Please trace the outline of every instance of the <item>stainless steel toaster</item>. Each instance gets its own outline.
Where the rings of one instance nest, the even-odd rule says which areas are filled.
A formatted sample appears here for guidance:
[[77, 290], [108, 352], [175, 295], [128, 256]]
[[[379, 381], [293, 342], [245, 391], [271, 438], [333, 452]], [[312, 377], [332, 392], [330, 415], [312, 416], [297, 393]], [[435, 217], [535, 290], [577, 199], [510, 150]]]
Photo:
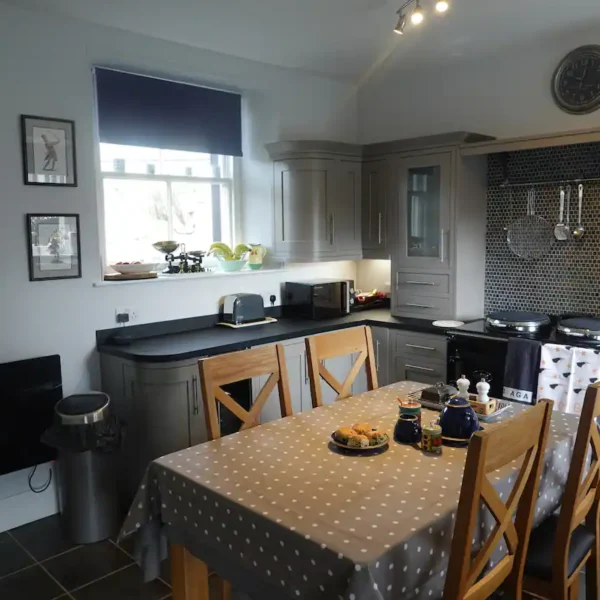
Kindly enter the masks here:
[[259, 294], [243, 293], [229, 295], [224, 297], [221, 318], [222, 322], [231, 323], [237, 325], [265, 320], [265, 313], [263, 297]]

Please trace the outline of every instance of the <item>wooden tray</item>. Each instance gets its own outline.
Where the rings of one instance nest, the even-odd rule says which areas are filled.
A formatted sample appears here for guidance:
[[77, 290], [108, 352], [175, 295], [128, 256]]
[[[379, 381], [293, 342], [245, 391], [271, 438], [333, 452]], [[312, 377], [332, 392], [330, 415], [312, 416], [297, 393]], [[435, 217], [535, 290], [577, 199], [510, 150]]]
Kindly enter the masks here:
[[469, 402], [471, 406], [476, 413], [481, 416], [488, 416], [496, 412], [498, 400], [494, 398], [490, 398], [490, 401], [487, 403], [481, 403], [476, 400], [477, 396], [470, 394], [470, 398]]
[[366, 447], [362, 448], [353, 447], [343, 444], [339, 442], [335, 439], [334, 434], [331, 435], [331, 442], [338, 447], [348, 450], [353, 451], [362, 452], [379, 449], [384, 447], [389, 444], [390, 439], [388, 434], [386, 432], [386, 441], [379, 444]]
[[105, 281], [121, 281], [136, 280], [153, 279], [158, 277], [158, 272], [147, 272], [145, 273], [136, 273], [122, 274], [118, 273], [112, 274], [107, 274], [103, 277]]
[[260, 321], [242, 324], [237, 324], [222, 322], [216, 323], [219, 325], [236, 329], [248, 327], [257, 326], [273, 323], [277, 322], [277, 319], [270, 317], [265, 317], [264, 321]]

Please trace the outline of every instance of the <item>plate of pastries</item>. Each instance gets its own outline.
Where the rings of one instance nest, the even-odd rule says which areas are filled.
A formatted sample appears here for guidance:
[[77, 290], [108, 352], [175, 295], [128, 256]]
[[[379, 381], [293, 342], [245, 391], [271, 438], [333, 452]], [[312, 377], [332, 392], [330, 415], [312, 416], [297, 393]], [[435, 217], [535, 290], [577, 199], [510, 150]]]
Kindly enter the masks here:
[[368, 423], [357, 423], [350, 427], [341, 427], [332, 434], [331, 439], [333, 443], [337, 446], [345, 449], [359, 451], [372, 450], [384, 447], [389, 443], [389, 437], [387, 433], [381, 429], [373, 426]]

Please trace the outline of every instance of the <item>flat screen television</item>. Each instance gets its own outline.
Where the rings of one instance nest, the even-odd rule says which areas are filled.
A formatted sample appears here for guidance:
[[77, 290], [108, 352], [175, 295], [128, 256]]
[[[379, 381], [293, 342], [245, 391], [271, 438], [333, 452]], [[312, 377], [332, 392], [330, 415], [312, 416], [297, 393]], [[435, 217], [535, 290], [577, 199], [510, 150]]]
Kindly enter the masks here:
[[56, 459], [56, 451], [42, 443], [40, 439], [45, 430], [52, 425], [54, 418], [54, 406], [62, 397], [62, 383], [60, 355], [49, 356], [0, 364], [0, 475], [19, 470]]

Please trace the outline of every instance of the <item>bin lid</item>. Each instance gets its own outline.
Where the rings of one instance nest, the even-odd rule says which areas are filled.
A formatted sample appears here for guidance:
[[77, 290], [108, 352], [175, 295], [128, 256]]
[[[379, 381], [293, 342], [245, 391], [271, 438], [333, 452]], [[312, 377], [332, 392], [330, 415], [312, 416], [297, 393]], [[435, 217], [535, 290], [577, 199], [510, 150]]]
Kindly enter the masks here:
[[64, 398], [57, 403], [55, 407], [55, 412], [58, 418], [63, 425], [86, 425], [103, 421], [108, 412], [110, 403], [110, 399], [107, 394], [100, 392], [90, 392], [83, 394], [75, 394]]

